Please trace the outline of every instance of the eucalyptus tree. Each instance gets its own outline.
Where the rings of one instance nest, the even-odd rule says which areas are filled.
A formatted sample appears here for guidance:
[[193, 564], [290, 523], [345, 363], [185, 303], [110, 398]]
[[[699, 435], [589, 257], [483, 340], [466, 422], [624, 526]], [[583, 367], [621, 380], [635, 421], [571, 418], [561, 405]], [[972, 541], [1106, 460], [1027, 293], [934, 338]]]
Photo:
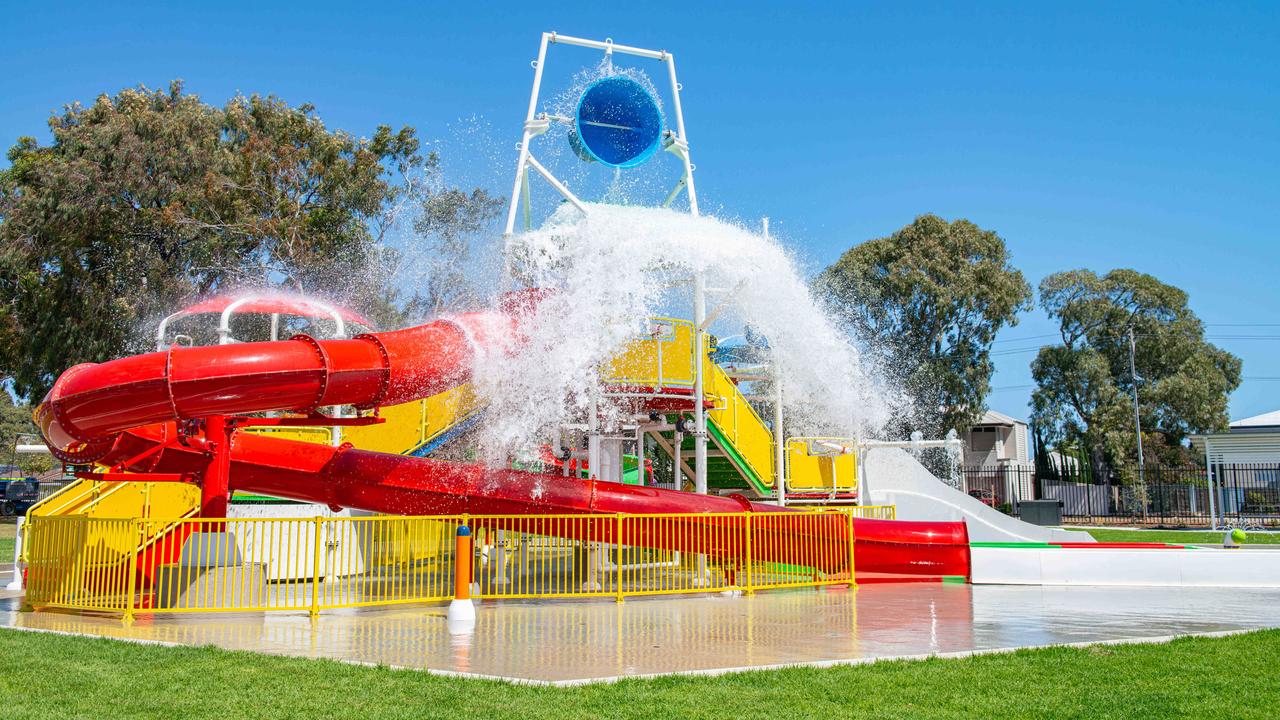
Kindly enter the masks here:
[[[1117, 269], [1102, 275], [1083, 269], [1057, 273], [1044, 278], [1039, 289], [1041, 307], [1059, 324], [1060, 342], [1041, 349], [1031, 366], [1036, 387], [1032, 399], [1034, 420], [1055, 441], [1080, 442], [1088, 453], [1095, 472], [1106, 476], [1109, 470], [1128, 463], [1138, 452], [1132, 396], [1136, 386], [1147, 454], [1170, 463], [1185, 459], [1180, 447], [1188, 434], [1226, 428], [1228, 395], [1240, 385], [1241, 360], [1205, 340], [1203, 324], [1189, 307], [1186, 292], [1133, 269]], [[1136, 375], [1130, 371], [1130, 334]]]
[[993, 368], [989, 351], [1000, 329], [1017, 324], [1019, 312], [1030, 307], [1031, 289], [1020, 271], [1013, 267], [1005, 241], [994, 231], [982, 229], [968, 220], [949, 221], [928, 213], [890, 235], [853, 246], [817, 277], [817, 288], [829, 294], [834, 310], [874, 349], [879, 351], [887, 368], [897, 376], [916, 403], [913, 417], [903, 418], [903, 425], [938, 433], [969, 427], [984, 411]]

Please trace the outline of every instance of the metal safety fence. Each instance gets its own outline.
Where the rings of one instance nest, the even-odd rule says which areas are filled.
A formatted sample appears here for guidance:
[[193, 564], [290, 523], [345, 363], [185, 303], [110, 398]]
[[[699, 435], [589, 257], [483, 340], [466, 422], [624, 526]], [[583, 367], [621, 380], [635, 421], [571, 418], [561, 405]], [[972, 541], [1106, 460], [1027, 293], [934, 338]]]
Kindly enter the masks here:
[[[892, 519], [894, 508], [873, 506], [771, 513], [615, 515], [487, 515], [339, 517], [335, 518], [111, 519], [80, 516], [36, 517], [25, 527], [26, 603], [36, 609], [57, 608], [118, 613], [130, 620], [137, 613], [304, 611], [445, 601], [454, 597], [454, 581], [461, 571], [473, 581], [472, 596], [484, 599], [553, 598], [624, 598], [629, 596], [755, 590], [854, 583], [854, 517]], [[454, 536], [465, 525], [473, 537], [471, 556], [460, 566]]]
[[1124, 481], [1095, 477], [1091, 474], [1039, 473], [1032, 467], [1004, 466], [968, 467], [962, 469], [963, 488], [971, 497], [1015, 517], [1019, 515], [1019, 503], [1028, 500], [1058, 500], [1064, 523], [1101, 524], [1137, 524], [1200, 527], [1239, 526], [1280, 527], [1280, 464], [1215, 464], [1208, 469], [1196, 466], [1147, 466], [1140, 477]]

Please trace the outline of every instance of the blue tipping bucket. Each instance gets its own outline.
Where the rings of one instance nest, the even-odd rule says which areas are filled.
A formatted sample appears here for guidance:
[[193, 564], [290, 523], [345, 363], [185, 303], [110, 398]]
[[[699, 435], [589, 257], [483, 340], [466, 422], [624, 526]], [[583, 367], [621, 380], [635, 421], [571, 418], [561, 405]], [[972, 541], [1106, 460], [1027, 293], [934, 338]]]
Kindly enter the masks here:
[[633, 79], [623, 76], [609, 76], [596, 81], [589, 85], [580, 97], [569, 137], [573, 149], [585, 161], [596, 161], [612, 167], [628, 168], [637, 166], [647, 161], [658, 149], [663, 128], [663, 124], [657, 101], [645, 86]]

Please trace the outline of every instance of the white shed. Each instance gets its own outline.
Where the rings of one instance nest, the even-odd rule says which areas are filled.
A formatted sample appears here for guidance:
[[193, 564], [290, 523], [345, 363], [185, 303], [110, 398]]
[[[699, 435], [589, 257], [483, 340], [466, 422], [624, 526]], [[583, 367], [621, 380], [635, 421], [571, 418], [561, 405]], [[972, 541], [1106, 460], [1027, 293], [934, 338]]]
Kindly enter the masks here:
[[1027, 423], [994, 410], [987, 410], [978, 422], [961, 435], [965, 444], [964, 463], [965, 467], [977, 467], [1010, 465], [1019, 467], [1030, 466], [1031, 458]]
[[1228, 432], [1194, 435], [1190, 438], [1193, 448], [1204, 454], [1207, 465], [1266, 464], [1280, 464], [1280, 410], [1231, 422]]
[[1190, 439], [1193, 447], [1204, 456], [1208, 470], [1209, 500], [1215, 518], [1230, 514], [1274, 517], [1280, 506], [1280, 410], [1231, 422], [1228, 432], [1193, 435]]

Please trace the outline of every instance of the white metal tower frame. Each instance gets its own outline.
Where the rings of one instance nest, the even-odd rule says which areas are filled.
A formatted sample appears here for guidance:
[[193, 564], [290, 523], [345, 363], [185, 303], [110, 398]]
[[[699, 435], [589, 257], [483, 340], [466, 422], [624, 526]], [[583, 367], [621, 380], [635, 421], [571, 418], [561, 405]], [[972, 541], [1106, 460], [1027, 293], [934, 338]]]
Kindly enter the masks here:
[[554, 32], [542, 33], [537, 60], [531, 62], [535, 73], [521, 141], [518, 149], [519, 155], [508, 211], [504, 234], [509, 236], [514, 233], [518, 216], [523, 207], [524, 230], [531, 229], [529, 194], [529, 168], [533, 169], [580, 212], [587, 213], [586, 205], [559, 179], [533, 157], [530, 147], [531, 140], [547, 132], [554, 118], [537, 110], [548, 47], [553, 44], [568, 45], [600, 50], [608, 57], [616, 53], [656, 60], [665, 64], [670, 83], [675, 124], [675, 128], [666, 130], [662, 139], [662, 148], [682, 159], [684, 173], [667, 197], [664, 206], [669, 205], [684, 189], [689, 203], [690, 214], [699, 215], [696, 191], [693, 176], [694, 166], [691, 161], [680, 99], [681, 86], [677, 79], [674, 55], [664, 50], [651, 50], [616, 44], [610, 39], [598, 41], [560, 35]]
[[[674, 55], [664, 50], [652, 50], [616, 44], [610, 39], [596, 41], [549, 32], [542, 34], [537, 59], [533, 61], [534, 77], [523, 132], [504, 233], [507, 237], [514, 233], [518, 215], [523, 207], [524, 230], [532, 229], [529, 190], [529, 168], [533, 169], [580, 212], [589, 213], [588, 208], [567, 186], [534, 158], [529, 147], [532, 139], [547, 132], [553, 119], [545, 113], [537, 113], [548, 48], [551, 44], [567, 45], [599, 50], [609, 57], [616, 53], [655, 60], [666, 64], [676, 128], [665, 131], [661, 147], [680, 158], [683, 165], [682, 177], [668, 195], [663, 205], [668, 207], [683, 190], [686, 194], [691, 215], [698, 216], [699, 212], [693, 172], [695, 167], [691, 160], [680, 98], [681, 86], [677, 78]], [[699, 271], [693, 279], [694, 288], [695, 362], [694, 413], [695, 491], [703, 494], [707, 492], [706, 460], [707, 438], [706, 415], [702, 400], [704, 393], [704, 373], [702, 352], [707, 325], [705, 277]], [[589, 465], [594, 476], [599, 463], [598, 452]], [[680, 453], [678, 444], [674, 452]]]

